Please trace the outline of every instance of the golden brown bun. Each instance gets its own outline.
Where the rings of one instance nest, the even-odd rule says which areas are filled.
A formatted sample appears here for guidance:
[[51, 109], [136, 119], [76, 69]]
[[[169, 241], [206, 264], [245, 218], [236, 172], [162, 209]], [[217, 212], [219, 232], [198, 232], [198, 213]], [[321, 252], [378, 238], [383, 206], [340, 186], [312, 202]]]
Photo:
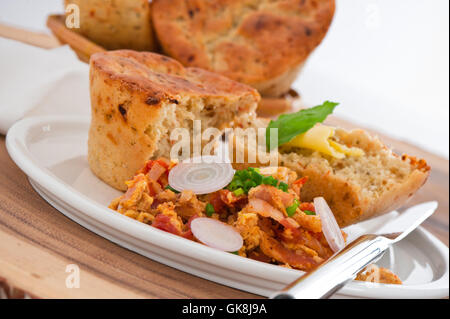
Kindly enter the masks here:
[[240, 113], [254, 112], [260, 97], [256, 90], [216, 74], [196, 68], [185, 68], [178, 62], [162, 55], [126, 50], [120, 50], [94, 54], [90, 61], [90, 85], [92, 116], [88, 145], [88, 161], [93, 172], [106, 183], [120, 190], [127, 190], [124, 182], [132, 177], [150, 158], [169, 157], [171, 145], [170, 134], [174, 128], [192, 128], [192, 119], [202, 120], [202, 130], [211, 127], [224, 128]]
[[256, 88], [263, 96], [278, 97], [288, 91], [299, 70], [309, 55], [324, 37], [332, 20], [335, 8], [335, 0], [285, 0], [281, 1], [243, 0], [154, 0], [152, 11], [155, 28], [159, 40], [165, 52], [185, 65], [199, 67], [220, 73], [234, 80], [248, 84]]
[[148, 0], [65, 0], [65, 5], [74, 4], [78, 5], [80, 10], [80, 29], [74, 28], [73, 30], [85, 36], [94, 42], [109, 50], [120, 49], [131, 49], [139, 51], [152, 51], [156, 48], [151, 19], [151, 10]]
[[[315, 197], [323, 196], [327, 201], [341, 227], [356, 223], [389, 212], [402, 206], [426, 181], [429, 175], [430, 169], [425, 160], [418, 160], [407, 155], [400, 157], [387, 148], [377, 137], [373, 137], [361, 129], [346, 131], [342, 129], [336, 129], [336, 135], [337, 141], [346, 145], [360, 148], [365, 151], [365, 156], [355, 157], [348, 156], [343, 159], [337, 159], [320, 153], [305, 149], [280, 147], [279, 165], [287, 167], [297, 172], [300, 177], [307, 176], [308, 180], [301, 190], [301, 200], [306, 201], [312, 201]], [[267, 127], [268, 120], [259, 118], [240, 123], [240, 127]], [[243, 144], [236, 146], [241, 149], [248, 146]], [[242, 164], [235, 167], [243, 168]]]

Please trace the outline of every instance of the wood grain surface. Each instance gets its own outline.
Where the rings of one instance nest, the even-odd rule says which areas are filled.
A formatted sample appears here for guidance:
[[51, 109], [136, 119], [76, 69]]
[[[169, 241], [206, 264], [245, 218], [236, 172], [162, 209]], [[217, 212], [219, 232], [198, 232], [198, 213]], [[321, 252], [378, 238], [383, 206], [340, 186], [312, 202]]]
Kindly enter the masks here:
[[[4, 294], [8, 297], [65, 298], [258, 298], [258, 296], [207, 281], [153, 261], [119, 246], [91, 232], [67, 218], [42, 199], [31, 187], [25, 175], [12, 161], [6, 151], [4, 136], [0, 136], [0, 295]], [[448, 160], [424, 151], [410, 144], [384, 136], [379, 136], [399, 154], [406, 153], [427, 159], [432, 168], [430, 178], [423, 188], [414, 196], [407, 206], [430, 200], [439, 200], [439, 207], [435, 214], [424, 223], [424, 227], [430, 231], [448, 246], [449, 242], [449, 164]], [[53, 36], [39, 34], [0, 25], [0, 35], [35, 45], [50, 48], [60, 44]], [[66, 279], [71, 274], [66, 272], [66, 266], [76, 263], [80, 270], [80, 288], [66, 288]], [[355, 125], [331, 116], [329, 123], [349, 128]]]

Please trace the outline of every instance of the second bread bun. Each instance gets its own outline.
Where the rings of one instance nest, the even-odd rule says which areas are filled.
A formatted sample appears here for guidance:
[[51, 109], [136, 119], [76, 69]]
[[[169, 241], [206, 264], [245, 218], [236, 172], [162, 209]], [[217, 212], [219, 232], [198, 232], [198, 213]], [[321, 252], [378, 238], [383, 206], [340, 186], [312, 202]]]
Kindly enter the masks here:
[[78, 6], [80, 11], [80, 28], [74, 28], [73, 30], [85, 36], [97, 44], [109, 50], [120, 49], [130, 49], [140, 51], [154, 51], [156, 47], [151, 20], [150, 4], [148, 0], [65, 0], [65, 5], [74, 4]]
[[154, 0], [152, 7], [153, 21], [158, 38], [165, 53], [178, 60], [184, 65], [199, 67], [222, 74], [234, 80], [253, 86], [265, 97], [278, 97], [287, 92], [310, 53], [319, 45], [326, 33], [334, 15], [335, 5], [334, 0], [291, 0], [275, 1], [253, 0]]
[[[279, 165], [287, 167], [296, 172], [301, 177], [308, 177], [307, 181], [301, 190], [301, 200], [308, 202], [319, 196], [324, 197], [333, 212], [340, 227], [343, 227], [387, 213], [400, 207], [420, 189], [426, 181], [430, 173], [430, 168], [425, 160], [406, 155], [398, 156], [377, 138], [360, 129], [348, 131], [338, 128], [334, 137], [337, 142], [347, 146], [360, 148], [366, 153], [362, 156], [356, 157], [349, 156], [339, 159], [314, 151], [302, 148], [280, 146], [279, 151]], [[248, 117], [245, 121], [243, 117], [237, 125], [242, 128], [266, 128], [269, 123], [268, 119]], [[235, 140], [236, 151], [243, 151], [247, 159], [250, 150], [257, 150], [257, 146]], [[260, 166], [265, 163], [248, 164], [244, 163], [233, 163], [236, 168], [240, 169], [250, 166]], [[264, 147], [261, 152], [266, 152]]]

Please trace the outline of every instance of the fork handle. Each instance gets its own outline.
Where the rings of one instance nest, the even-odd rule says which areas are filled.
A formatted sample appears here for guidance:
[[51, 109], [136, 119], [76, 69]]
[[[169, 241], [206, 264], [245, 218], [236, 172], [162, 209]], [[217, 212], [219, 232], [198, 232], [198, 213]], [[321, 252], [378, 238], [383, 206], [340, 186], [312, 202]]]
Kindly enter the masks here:
[[325, 262], [293, 282], [285, 288], [271, 296], [272, 299], [314, 299], [327, 298], [344, 286], [347, 282], [355, 278], [357, 274], [369, 264], [378, 260], [388, 248], [391, 240], [379, 235], [363, 235], [332, 256]]

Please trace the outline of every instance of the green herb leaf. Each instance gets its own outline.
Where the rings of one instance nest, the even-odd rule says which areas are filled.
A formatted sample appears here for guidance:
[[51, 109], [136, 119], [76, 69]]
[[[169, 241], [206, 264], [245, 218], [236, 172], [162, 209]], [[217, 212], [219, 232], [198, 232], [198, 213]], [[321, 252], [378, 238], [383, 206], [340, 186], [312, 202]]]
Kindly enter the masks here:
[[300, 204], [298, 200], [296, 199], [295, 199], [293, 204], [292, 205], [287, 207], [286, 210], [287, 215], [290, 217], [291, 217], [295, 214], [297, 209]]
[[232, 192], [236, 195], [234, 196], [240, 196], [244, 194], [244, 190], [241, 188], [239, 188], [236, 190]]
[[280, 182], [278, 186], [279, 189], [285, 192], [288, 192], [288, 184], [284, 183], [285, 182]]
[[233, 192], [237, 196], [244, 194], [248, 194], [249, 190], [262, 184], [273, 186], [285, 192], [288, 192], [288, 184], [287, 184], [276, 179], [272, 176], [265, 176], [261, 174], [259, 169], [250, 167], [245, 170], [240, 170], [236, 171], [234, 176], [232, 180], [226, 189]]
[[274, 186], [276, 187], [278, 183], [278, 180], [276, 179], [272, 176], [264, 176], [262, 180], [262, 184]]
[[326, 101], [322, 104], [308, 109], [301, 110], [295, 113], [280, 115], [277, 120], [271, 121], [266, 129], [266, 144], [269, 151], [277, 146], [277, 145], [270, 145], [270, 129], [274, 127], [278, 129], [278, 146], [282, 145], [290, 141], [296, 136], [309, 130], [317, 123], [323, 122], [329, 114], [331, 114], [339, 103]]
[[304, 213], [307, 215], [316, 215], [316, 213], [312, 211], [306, 210], [304, 210]]
[[212, 204], [208, 203], [205, 208], [205, 212], [208, 217], [211, 217], [215, 212], [215, 210]]
[[174, 189], [169, 185], [168, 185], [164, 188], [167, 189], [168, 189], [177, 194], [180, 193], [180, 192]]

